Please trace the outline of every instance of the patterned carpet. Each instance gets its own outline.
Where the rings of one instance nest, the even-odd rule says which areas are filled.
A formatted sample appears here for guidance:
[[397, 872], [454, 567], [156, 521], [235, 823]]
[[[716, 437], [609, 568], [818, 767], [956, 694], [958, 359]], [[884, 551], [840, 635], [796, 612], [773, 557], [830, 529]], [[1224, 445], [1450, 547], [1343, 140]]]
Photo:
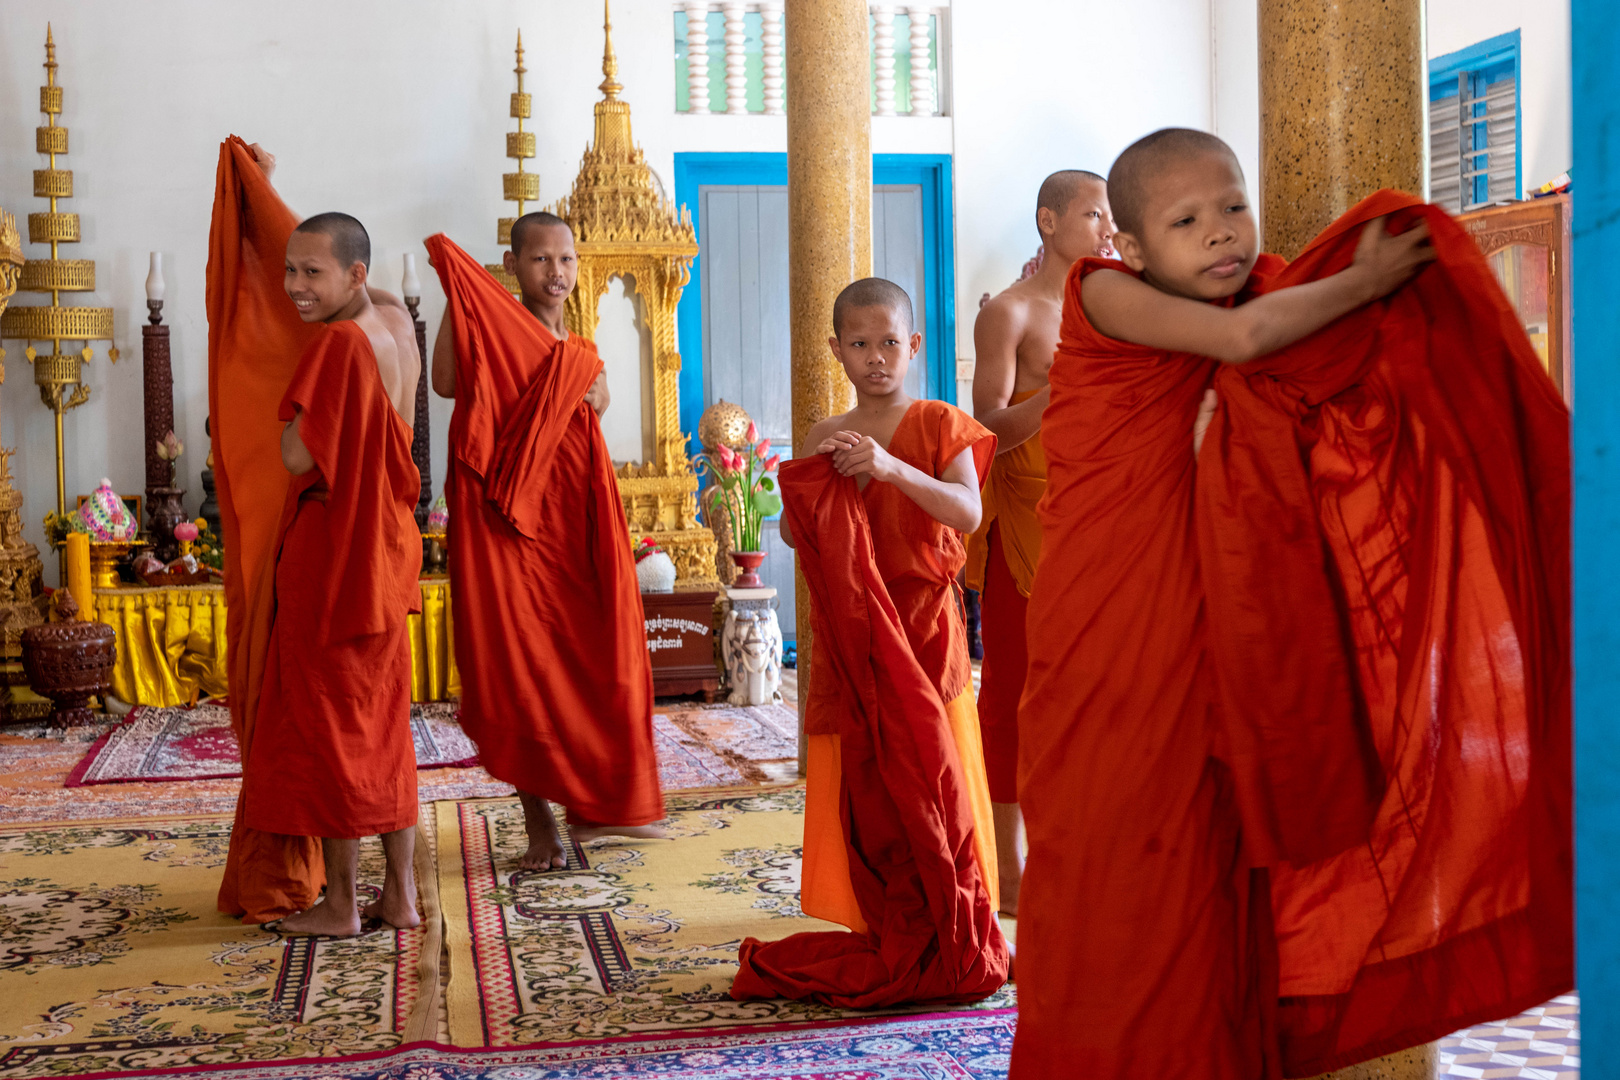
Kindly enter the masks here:
[[[421, 1046], [346, 1060], [255, 1065], [217, 1070], [236, 1080], [592, 1080], [610, 1080], [632, 1076], [640, 1080], [990, 1080], [1005, 1078], [1013, 1030], [1011, 1010], [907, 1018], [875, 1024], [848, 1023], [797, 1030], [624, 1039], [603, 1043], [548, 1048], [461, 1050], [437, 1046]], [[160, 1072], [148, 1075], [154, 1080], [188, 1080], [194, 1073]]]
[[[673, 794], [666, 798], [668, 841], [597, 841], [588, 849], [571, 843], [568, 868], [548, 873], [520, 872], [515, 863], [527, 845], [516, 799], [438, 804], [439, 870], [449, 956], [449, 1036], [454, 1045], [509, 1045], [598, 1039], [705, 1027], [835, 1021], [860, 1014], [786, 1000], [735, 1002], [728, 995], [740, 940], [747, 935], [769, 940], [804, 930], [834, 928], [802, 915], [797, 904], [804, 791], [798, 787]], [[980, 1006], [1000, 1009], [1014, 1002], [1010, 987]]]
[[[0, 1011], [0, 1077], [27, 1077], [148, 1068], [168, 1068], [360, 1053], [384, 1049], [433, 1033], [439, 980], [437, 920], [411, 931], [378, 930], [341, 943], [286, 939], [221, 915], [214, 906], [231, 825], [229, 817], [42, 827], [0, 826], [0, 971], [4, 973], [6, 1004]], [[378, 883], [382, 871], [381, 846], [374, 840], [362, 844], [361, 880]]]
[[1523, 1078], [1527, 1080], [1578, 1080], [1580, 1067], [1579, 1002], [1577, 995], [1565, 995], [1512, 1019], [1477, 1026], [1441, 1041], [1439, 1080], [1495, 1080], [1499, 1078]]

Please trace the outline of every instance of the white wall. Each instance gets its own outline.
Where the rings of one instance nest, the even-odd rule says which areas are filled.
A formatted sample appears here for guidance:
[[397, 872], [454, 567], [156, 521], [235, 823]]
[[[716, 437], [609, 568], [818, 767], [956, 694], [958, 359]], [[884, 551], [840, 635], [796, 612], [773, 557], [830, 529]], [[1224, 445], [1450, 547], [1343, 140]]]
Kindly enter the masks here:
[[1076, 0], [1038, 4], [957, 0], [952, 9], [958, 355], [964, 360], [973, 358], [973, 324], [983, 292], [997, 293], [1013, 282], [1040, 242], [1033, 219], [1039, 183], [1054, 170], [1079, 167], [1105, 175], [1115, 156], [1134, 139], [1165, 125], [1211, 128], [1210, 0], [1134, 0], [1128, 3]]
[[1569, 4], [1560, 0], [1427, 0], [1428, 55], [1434, 59], [1515, 29], [1520, 31], [1521, 83], [1520, 87], [1522, 176], [1526, 188], [1535, 188], [1569, 169], [1572, 162]]

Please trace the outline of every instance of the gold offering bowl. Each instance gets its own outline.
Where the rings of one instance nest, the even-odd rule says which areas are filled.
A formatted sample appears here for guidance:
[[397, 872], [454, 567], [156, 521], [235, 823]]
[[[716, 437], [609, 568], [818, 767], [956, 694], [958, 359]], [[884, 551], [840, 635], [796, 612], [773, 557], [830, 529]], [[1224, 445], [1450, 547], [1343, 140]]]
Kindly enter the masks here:
[[91, 569], [91, 586], [95, 589], [110, 589], [120, 587], [122, 583], [116, 565], [141, 545], [136, 541], [91, 541], [89, 545]]
[[444, 531], [422, 531], [422, 538], [437, 545], [443, 551], [448, 552], [449, 548], [448, 533]]

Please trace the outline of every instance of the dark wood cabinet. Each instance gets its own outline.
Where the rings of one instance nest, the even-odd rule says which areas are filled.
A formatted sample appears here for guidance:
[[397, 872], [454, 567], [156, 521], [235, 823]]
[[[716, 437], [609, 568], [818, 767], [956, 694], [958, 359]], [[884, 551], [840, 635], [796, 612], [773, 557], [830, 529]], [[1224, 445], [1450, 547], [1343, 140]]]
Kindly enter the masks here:
[[1570, 224], [1571, 196], [1566, 194], [1492, 207], [1464, 214], [1457, 219], [1481, 248], [1547, 370], [1567, 401], [1572, 401], [1573, 368], [1571, 343]]
[[650, 653], [655, 696], [663, 697], [702, 693], [706, 700], [712, 700], [720, 685], [720, 670], [716, 661], [714, 607], [717, 591], [713, 589], [693, 589], [664, 593], [641, 593], [646, 633]]

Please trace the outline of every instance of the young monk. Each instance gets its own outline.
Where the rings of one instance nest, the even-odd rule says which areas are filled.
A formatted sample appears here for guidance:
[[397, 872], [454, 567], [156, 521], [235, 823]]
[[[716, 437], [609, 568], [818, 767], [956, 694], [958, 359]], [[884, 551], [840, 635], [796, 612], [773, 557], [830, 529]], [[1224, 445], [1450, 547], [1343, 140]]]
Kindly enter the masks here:
[[1046, 254], [1036, 274], [1011, 286], [982, 307], [975, 323], [974, 417], [997, 436], [997, 453], [984, 484], [982, 523], [967, 541], [967, 587], [980, 592], [984, 652], [978, 706], [999, 861], [1000, 910], [1015, 916], [1023, 862], [1023, 827], [1017, 804], [1018, 714], [1028, 660], [1025, 633], [1027, 601], [1039, 551], [1039, 524], [1034, 511], [1046, 485], [1046, 465], [1039, 438], [1041, 415], [1050, 399], [1046, 378], [1057, 346], [1065, 280], [1073, 263], [1084, 256], [1112, 256], [1113, 225], [1104, 177], [1082, 170], [1064, 170], [1048, 176], [1037, 193], [1036, 225]]
[[[358, 935], [364, 915], [403, 928], [418, 925], [412, 860], [417, 812], [414, 752], [409, 727], [411, 662], [406, 617], [420, 606], [416, 579], [420, 563], [412, 513], [421, 482], [409, 452], [415, 389], [414, 333], [404, 307], [374, 305], [366, 287], [371, 245], [362, 224], [346, 214], [326, 213], [302, 221], [287, 240], [283, 289], [302, 322], [324, 326], [306, 347], [281, 402], [281, 459], [291, 475], [272, 569], [274, 601], [252, 736], [243, 749], [242, 821], [252, 831], [321, 838], [327, 893], [321, 901], [280, 921], [282, 932], [334, 936]], [[380, 899], [361, 912], [356, 905], [359, 838], [382, 834], [388, 869]]]
[[846, 288], [834, 302], [831, 347], [856, 389], [856, 409], [813, 426], [801, 457], [782, 466], [783, 540], [796, 548], [811, 594], [815, 649], [805, 713], [810, 745], [801, 907], [809, 915], [842, 923], [855, 932], [803, 933], [775, 942], [743, 941], [733, 998], [787, 996], [856, 1009], [907, 1002], [977, 1000], [1003, 985], [1009, 968], [1007, 946], [995, 917], [995, 854], [956, 578], [965, 558], [959, 535], [976, 527], [980, 515], [979, 476], [994, 451], [994, 436], [959, 410], [940, 402], [911, 400], [902, 389], [909, 364], [921, 345], [908, 295], [892, 282], [869, 277]]
[[577, 256], [568, 224], [550, 213], [530, 213], [514, 222], [504, 265], [520, 282], [521, 306], [469, 255], [441, 234], [425, 242], [449, 302], [434, 348], [432, 379], [437, 394], [455, 399], [446, 490], [450, 516], [456, 654], [464, 685], [461, 719], [492, 776], [513, 784], [523, 805], [529, 845], [518, 866], [524, 870], [563, 869], [567, 855], [549, 801], [566, 805], [572, 839], [580, 844], [608, 835], [657, 839], [663, 811], [653, 742], [651, 668], [628, 528], [598, 417], [609, 405], [603, 365], [592, 344], [567, 330], [564, 307], [577, 279]]
[[[1077, 1060], [1100, 1076], [1303, 1077], [1366, 1060], [1547, 999], [1569, 985], [1567, 565], [1567, 416], [1471, 241], [1446, 215], [1398, 193], [1379, 193], [1335, 223], [1291, 266], [1259, 253], [1240, 168], [1226, 144], [1204, 133], [1171, 128], [1138, 141], [1116, 161], [1108, 181], [1122, 262], [1086, 259], [1072, 270], [1042, 436], [1050, 472], [1029, 622], [1030, 665], [1021, 721], [1020, 791], [1031, 843], [1021, 907], [1020, 1019], [1010, 1075], [1034, 1079]], [[1195, 469], [1187, 438], [1213, 375], [1221, 400]]]

